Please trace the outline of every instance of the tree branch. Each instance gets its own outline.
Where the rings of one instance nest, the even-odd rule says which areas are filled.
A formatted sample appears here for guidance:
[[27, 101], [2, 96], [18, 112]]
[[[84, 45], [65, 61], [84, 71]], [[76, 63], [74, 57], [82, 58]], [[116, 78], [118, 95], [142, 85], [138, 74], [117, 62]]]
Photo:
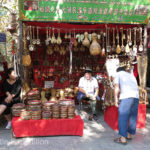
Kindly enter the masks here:
[[5, 9], [11, 13], [14, 12], [12, 10], [5, 6], [3, 6], [2, 2], [3, 4], [3, 0], [2, 0], [0, 4], [0, 8], [4, 8]]
[[2, 5], [3, 1], [4, 0], [1, 0], [0, 5]]

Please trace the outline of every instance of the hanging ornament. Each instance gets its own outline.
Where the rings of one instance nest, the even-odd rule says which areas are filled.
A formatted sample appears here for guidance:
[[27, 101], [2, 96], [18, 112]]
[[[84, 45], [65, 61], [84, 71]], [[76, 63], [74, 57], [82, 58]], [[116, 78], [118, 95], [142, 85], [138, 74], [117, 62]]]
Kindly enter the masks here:
[[14, 43], [15, 41], [13, 39], [12, 44], [12, 54], [14, 55], [15, 54]]
[[57, 43], [58, 44], [60, 45], [62, 42], [62, 40], [60, 36], [60, 31], [59, 29], [57, 40], [56, 39]]
[[89, 47], [90, 46], [90, 42], [88, 38], [88, 32], [85, 32], [84, 34], [84, 38], [83, 43], [82, 41], [83, 46]]
[[101, 47], [97, 41], [97, 34], [96, 33], [92, 33], [92, 43], [90, 47], [90, 54], [93, 55], [99, 55], [101, 52]]
[[74, 37], [73, 44], [76, 48], [78, 44], [76, 38], [75, 31], [74, 33]]

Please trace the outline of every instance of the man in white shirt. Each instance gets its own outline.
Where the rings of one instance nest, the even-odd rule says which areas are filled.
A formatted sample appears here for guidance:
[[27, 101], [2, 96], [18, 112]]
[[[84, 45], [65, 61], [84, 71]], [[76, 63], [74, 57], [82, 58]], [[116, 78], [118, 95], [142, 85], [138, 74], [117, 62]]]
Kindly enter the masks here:
[[92, 120], [93, 118], [96, 120], [97, 120], [96, 111], [96, 99], [99, 100], [100, 100], [100, 97], [98, 96], [99, 90], [98, 82], [97, 82], [96, 78], [92, 77], [92, 71], [91, 69], [87, 67], [85, 71], [85, 75], [84, 76], [80, 78], [78, 88], [79, 86], [79, 92], [77, 98], [80, 101], [84, 98], [88, 99], [90, 102], [91, 107], [92, 111], [92, 115], [90, 117], [89, 115], [89, 120]]
[[139, 95], [139, 91], [138, 86], [136, 79], [131, 71], [131, 65], [129, 64], [130, 65], [120, 68], [119, 68], [114, 80], [114, 84], [115, 88], [114, 87], [115, 97], [115, 105], [118, 107], [118, 103], [119, 103], [119, 107], [118, 109], [119, 115], [118, 123], [119, 127], [119, 135], [121, 135], [121, 137], [114, 140], [116, 143], [127, 144], [127, 140], [130, 139], [131, 141], [133, 135], [136, 133], [137, 115], [138, 113]]

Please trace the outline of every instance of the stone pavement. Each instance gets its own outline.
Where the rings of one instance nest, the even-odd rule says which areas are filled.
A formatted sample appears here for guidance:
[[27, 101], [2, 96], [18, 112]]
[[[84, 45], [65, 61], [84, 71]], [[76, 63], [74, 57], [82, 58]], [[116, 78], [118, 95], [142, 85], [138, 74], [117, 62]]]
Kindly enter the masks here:
[[92, 121], [94, 122], [88, 121], [88, 118], [87, 111], [83, 111], [79, 112], [77, 109], [77, 113], [81, 113], [80, 114], [84, 120], [85, 124], [84, 125], [84, 135], [83, 137], [75, 136], [63, 136], [43, 137], [21, 138], [16, 139], [11, 137], [11, 130], [4, 130], [2, 126], [0, 128], [0, 150], [150, 150], [150, 109], [148, 109], [147, 115], [146, 128], [141, 130], [142, 129], [138, 129], [136, 135], [132, 141], [128, 142], [128, 144], [126, 145], [120, 145], [113, 142], [113, 139], [117, 137], [117, 132], [114, 131], [104, 122], [103, 113], [100, 113], [99, 116], [98, 122]]

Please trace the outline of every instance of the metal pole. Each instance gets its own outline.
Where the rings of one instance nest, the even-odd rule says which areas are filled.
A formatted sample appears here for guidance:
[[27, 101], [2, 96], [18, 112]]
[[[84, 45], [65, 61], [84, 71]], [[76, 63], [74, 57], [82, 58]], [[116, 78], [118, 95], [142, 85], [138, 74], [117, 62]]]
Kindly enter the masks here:
[[[145, 67], [145, 78], [143, 79], [145, 79], [144, 83], [144, 87], [146, 90], [147, 82], [147, 72], [148, 62], [148, 58], [147, 45], [147, 39], [148, 41], [147, 33], [148, 29], [147, 26], [148, 25], [144, 26], [144, 49], [145, 57], [147, 58], [146, 61], [147, 59], [146, 64], [144, 67]], [[146, 104], [146, 101], [145, 102]]]
[[147, 37], [148, 39], [147, 34], [147, 26], [144, 26], [144, 53], [148, 54], [147, 53]]
[[19, 39], [19, 43], [20, 47], [19, 45], [20, 48], [19, 53], [20, 51], [19, 55], [20, 61], [20, 70], [19, 68], [20, 72], [20, 76], [22, 80], [23, 76], [23, 67], [22, 62], [23, 48], [23, 40], [22, 42], [23, 38], [23, 25], [22, 21], [19, 22], [20, 30]]

